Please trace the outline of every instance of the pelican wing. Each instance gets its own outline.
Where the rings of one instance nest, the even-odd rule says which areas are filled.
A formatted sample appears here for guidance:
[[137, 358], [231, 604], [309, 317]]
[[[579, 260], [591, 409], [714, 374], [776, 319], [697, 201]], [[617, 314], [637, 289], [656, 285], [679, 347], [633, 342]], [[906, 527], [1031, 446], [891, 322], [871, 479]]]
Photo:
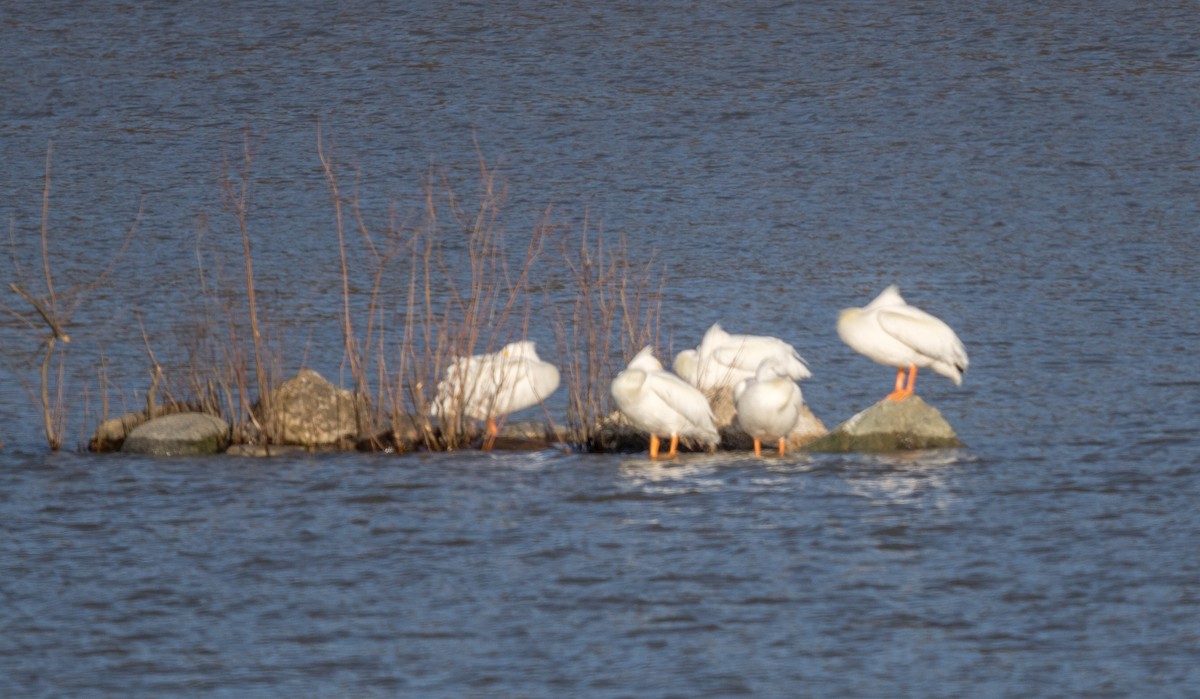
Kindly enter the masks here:
[[713, 416], [707, 400], [695, 387], [672, 375], [662, 372], [649, 376], [645, 386], [671, 409], [678, 413], [691, 425], [697, 427], [712, 426]]
[[764, 358], [776, 356], [777, 352], [774, 348], [767, 347], [761, 344], [744, 342], [743, 343], [721, 346], [712, 351], [711, 357], [722, 366], [741, 368], [750, 371], [754, 371]]
[[434, 415], [460, 411], [476, 419], [484, 419], [491, 415], [503, 414], [506, 404], [511, 402], [511, 394], [521, 374], [521, 364], [507, 359], [498, 353], [456, 359], [447, 369], [446, 377], [438, 386], [438, 397], [434, 407]]
[[714, 323], [706, 332], [697, 348], [697, 350], [701, 357], [706, 357], [715, 349], [720, 346], [729, 342], [732, 336], [721, 327], [719, 323]]
[[525, 340], [508, 344], [496, 352], [457, 358], [446, 367], [444, 379], [438, 383], [438, 393], [430, 409], [434, 416], [444, 417], [448, 414], [461, 413], [476, 419], [486, 419], [499, 416], [537, 404], [556, 390], [560, 379], [557, 368], [539, 359], [534, 342]]
[[915, 307], [908, 306], [900, 308], [887, 308], [878, 311], [878, 320], [881, 328], [890, 335], [920, 354], [935, 360], [956, 366], [960, 371], [965, 369], [968, 361], [965, 349], [954, 331], [943, 321]]
[[688, 383], [694, 385], [698, 383], [699, 377], [698, 373], [699, 367], [699, 356], [697, 350], [685, 350], [678, 353], [674, 359], [672, 367], [676, 375], [683, 379]]
[[771, 359], [776, 361], [786, 375], [796, 379], [809, 378], [811, 374], [805, 361], [792, 346], [781, 340], [764, 336], [748, 338], [739, 344], [729, 344], [713, 351], [712, 358], [723, 366], [734, 367], [753, 375], [764, 360]]

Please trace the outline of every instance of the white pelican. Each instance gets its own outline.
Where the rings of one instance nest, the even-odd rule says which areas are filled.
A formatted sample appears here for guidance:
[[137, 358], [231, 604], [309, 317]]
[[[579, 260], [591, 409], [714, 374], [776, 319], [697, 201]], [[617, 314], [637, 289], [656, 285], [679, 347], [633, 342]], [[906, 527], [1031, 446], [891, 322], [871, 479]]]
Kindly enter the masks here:
[[754, 378], [744, 380], [738, 383], [734, 390], [737, 423], [753, 438], [755, 456], [761, 456], [761, 440], [777, 440], [779, 456], [785, 455], [787, 436], [795, 427], [801, 414], [803, 399], [799, 386], [782, 369], [777, 361], [769, 358], [761, 363]]
[[748, 335], [734, 335], [723, 330], [719, 324], [713, 324], [706, 333], [697, 349], [682, 351], [676, 355], [673, 366], [677, 374], [704, 391], [734, 386], [741, 381], [754, 377], [760, 364], [767, 359], [773, 359], [783, 374], [795, 380], [807, 378], [812, 375], [803, 359], [791, 345], [775, 337]]
[[611, 385], [611, 393], [618, 407], [634, 426], [650, 434], [650, 459], [657, 459], [660, 444], [659, 435], [670, 436], [668, 457], [675, 457], [679, 437], [691, 437], [711, 446], [719, 443], [719, 435], [714, 425], [713, 415], [707, 400], [700, 391], [677, 376], [664, 370], [661, 363], [654, 357], [650, 346], [646, 346], [631, 360], [626, 368], [616, 376]]
[[677, 353], [672, 364], [672, 368], [675, 374], [690, 384], [694, 386], [698, 385], [699, 356], [697, 350], [689, 349]]
[[553, 364], [540, 360], [534, 342], [526, 340], [508, 344], [497, 352], [456, 359], [447, 367], [444, 380], [438, 383], [438, 394], [431, 411], [434, 416], [443, 417], [464, 414], [474, 419], [485, 420], [487, 424], [487, 435], [482, 449], [491, 450], [498, 433], [496, 419], [540, 403], [558, 388], [560, 380], [559, 372]]
[[[940, 319], [905, 303], [896, 286], [891, 285], [865, 307], [842, 310], [836, 327], [842, 340], [854, 350], [881, 364], [897, 368], [895, 390], [886, 397], [897, 402], [912, 395], [918, 367], [927, 367], [961, 385], [963, 372], [968, 368], [968, 356], [962, 343], [952, 329]], [[905, 383], [905, 369], [909, 375]]]

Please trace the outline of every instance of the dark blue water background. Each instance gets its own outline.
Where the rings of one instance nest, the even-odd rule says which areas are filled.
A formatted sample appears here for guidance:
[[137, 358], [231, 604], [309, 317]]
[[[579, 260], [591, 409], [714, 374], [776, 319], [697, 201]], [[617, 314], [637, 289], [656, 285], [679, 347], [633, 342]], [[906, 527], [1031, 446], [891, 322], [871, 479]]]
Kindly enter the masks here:
[[[373, 232], [420, 218], [422, 182], [443, 175], [468, 203], [476, 199], [481, 155], [508, 188], [500, 225], [517, 252], [549, 206], [563, 238], [602, 228], [663, 274], [662, 346], [694, 346], [709, 323], [786, 338], [812, 363], [807, 402], [830, 425], [869, 405], [889, 389], [893, 374], [844, 348], [833, 330], [838, 309], [863, 303], [889, 283], [957, 329], [973, 360], [962, 388], [924, 373], [917, 389], [954, 424], [969, 449], [889, 457], [792, 456], [763, 462], [729, 453], [653, 465], [639, 456], [537, 454], [323, 455], [287, 460], [163, 460], [46, 452], [33, 400], [38, 337], [9, 314], [0, 323], [0, 693], [9, 696], [1183, 696], [1200, 684], [1197, 360], [1200, 278], [1200, 17], [1191, 3], [514, 3], [254, 3], [8, 3], [0, 12], [0, 195], [9, 247], [6, 282], [36, 279], [45, 155], [51, 142], [50, 248], [59, 289], [93, 279], [138, 217], [133, 243], [104, 285], [80, 293], [65, 380], [71, 445], [84, 440], [100, 404], [99, 358], [104, 357], [113, 409], [138, 406], [150, 380], [142, 329], [165, 357], [194, 333], [200, 286], [239, 284], [241, 239], [218, 186], [226, 159], [236, 169], [246, 127], [256, 143], [250, 228], [262, 303], [289, 372], [307, 365], [342, 383], [340, 271], [333, 209], [316, 150], [318, 129]], [[534, 309], [528, 332], [555, 361], [549, 294]], [[546, 289], [562, 281], [562, 252], [549, 245], [534, 274]], [[386, 303], [402, 309], [406, 272], [384, 282]], [[368, 298], [370, 278], [359, 276], [354, 302]]]

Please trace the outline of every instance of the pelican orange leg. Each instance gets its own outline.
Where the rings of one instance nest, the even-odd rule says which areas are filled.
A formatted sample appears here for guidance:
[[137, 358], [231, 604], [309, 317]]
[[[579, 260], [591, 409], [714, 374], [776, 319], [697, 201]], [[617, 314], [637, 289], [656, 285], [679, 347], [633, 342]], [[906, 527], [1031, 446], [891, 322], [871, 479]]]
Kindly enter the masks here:
[[907, 383], [905, 377], [906, 372], [904, 368], [897, 369], [897, 376], [894, 391], [886, 396], [889, 399], [895, 401], [901, 401], [913, 394], [917, 372], [917, 365], [909, 365], [907, 372]]
[[499, 429], [494, 419], [488, 418], [487, 420], [486, 431], [487, 436], [481, 449], [483, 451], [489, 451], [493, 448]]
[[[660, 440], [656, 435], [650, 434], [650, 456], [651, 460], [657, 459], [660, 451]], [[672, 435], [670, 439], [668, 451], [664, 458], [673, 458], [676, 456], [678, 443], [679, 440], [678, 435]]]

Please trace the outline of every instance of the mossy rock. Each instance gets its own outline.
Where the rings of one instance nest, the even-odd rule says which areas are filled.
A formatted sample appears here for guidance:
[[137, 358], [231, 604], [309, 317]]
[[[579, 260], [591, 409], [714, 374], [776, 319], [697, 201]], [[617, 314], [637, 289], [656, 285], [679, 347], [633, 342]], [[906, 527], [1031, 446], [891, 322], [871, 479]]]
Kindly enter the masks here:
[[955, 432], [938, 410], [914, 395], [900, 401], [885, 399], [847, 420], [823, 437], [803, 447], [804, 451], [823, 452], [877, 452], [964, 447]]
[[153, 419], [134, 428], [125, 439], [121, 449], [122, 452], [161, 456], [202, 455], [222, 453], [228, 445], [230, 427], [226, 422], [214, 416], [201, 413], [179, 413]]

